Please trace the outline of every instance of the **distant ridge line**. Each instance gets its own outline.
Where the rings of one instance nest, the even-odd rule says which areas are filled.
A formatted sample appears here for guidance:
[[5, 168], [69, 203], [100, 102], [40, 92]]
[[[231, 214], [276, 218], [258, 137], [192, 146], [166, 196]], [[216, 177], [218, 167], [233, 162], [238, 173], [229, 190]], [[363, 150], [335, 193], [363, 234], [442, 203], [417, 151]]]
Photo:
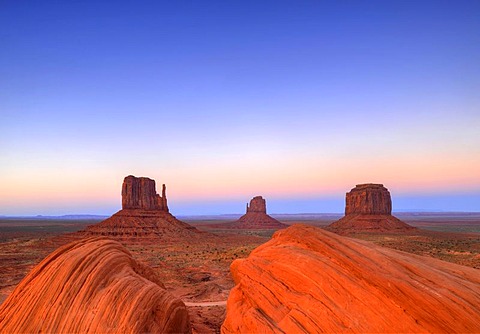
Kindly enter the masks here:
[[71, 214], [73, 215], [57, 215], [59, 216], [53, 215], [34, 215], [20, 216], [0, 215], [1, 220], [2, 219], [29, 219], [34, 220], [38, 219], [39, 220], [43, 219], [62, 220], [71, 220], [94, 219], [104, 219], [110, 217], [107, 215], [103, 215], [83, 214], [77, 215]]
[[[59, 219], [57, 220], [66, 219], [76, 220], [87, 219], [105, 219], [111, 216], [109, 215], [83, 214], [69, 214], [65, 215], [0, 215], [0, 219]], [[392, 212], [401, 215], [416, 214], [423, 215], [427, 214], [446, 215], [451, 214], [474, 215], [480, 214], [480, 211], [450, 211], [428, 210], [421, 210], [417, 209], [415, 210], [392, 210]], [[216, 219], [225, 218], [236, 219], [243, 214], [237, 213], [233, 213], [231, 214], [198, 214], [176, 215], [180, 219], [193, 219], [218, 218]], [[275, 217], [286, 216], [292, 217], [299, 216], [332, 216], [343, 215], [339, 212], [319, 212], [315, 213], [274, 213], [270, 215]]]

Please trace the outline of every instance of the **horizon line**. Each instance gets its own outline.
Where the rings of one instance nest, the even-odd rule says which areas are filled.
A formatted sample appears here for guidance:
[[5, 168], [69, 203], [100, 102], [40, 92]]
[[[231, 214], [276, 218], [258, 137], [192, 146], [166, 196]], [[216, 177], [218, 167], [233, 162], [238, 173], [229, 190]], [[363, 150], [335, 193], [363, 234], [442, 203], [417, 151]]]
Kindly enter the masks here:
[[[51, 218], [74, 217], [109, 217], [119, 211], [116, 212], [110, 215], [106, 214], [97, 214], [93, 213], [81, 214], [74, 214], [74, 213], [55, 215], [42, 214], [20, 215], [0, 215], [0, 218]], [[480, 214], [480, 211], [466, 211], [444, 210], [427, 210], [416, 209], [414, 210], [392, 210], [392, 214], [397, 213], [409, 213], [413, 214], [417, 213], [426, 214], [430, 213], [437, 214], [452, 214], [450, 213], [459, 214]], [[266, 213], [269, 215], [281, 215], [285, 216], [308, 215], [344, 215], [344, 212], [302, 212], [298, 213]], [[176, 216], [181, 217], [193, 217], [216, 216], [243, 215], [246, 213], [221, 213], [203, 214], [200, 213], [196, 214], [176, 214]]]

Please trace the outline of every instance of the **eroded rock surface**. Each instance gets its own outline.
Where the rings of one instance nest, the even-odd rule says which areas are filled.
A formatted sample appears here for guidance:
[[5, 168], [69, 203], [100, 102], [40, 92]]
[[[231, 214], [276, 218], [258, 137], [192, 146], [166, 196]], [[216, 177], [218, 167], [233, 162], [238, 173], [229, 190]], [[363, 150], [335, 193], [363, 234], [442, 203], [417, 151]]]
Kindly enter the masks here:
[[127, 250], [119, 243], [111, 240], [99, 238], [90, 238], [68, 244], [56, 250], [35, 267], [19, 284], [8, 298], [0, 307], [0, 333], [7, 333], [141, 333], [145, 332], [158, 333], [190, 333], [189, 317], [184, 303], [167, 292], [154, 273], [152, 269], [135, 261]]
[[248, 213], [239, 218], [238, 221], [234, 222], [232, 225], [233, 228], [246, 229], [280, 229], [288, 227], [288, 225], [282, 223], [276, 219], [264, 213], [258, 212], [248, 212]]
[[240, 217], [237, 221], [229, 223], [220, 224], [216, 224], [215, 227], [220, 228], [245, 229], [262, 229], [275, 230], [285, 228], [289, 225], [284, 224], [270, 216], [266, 212], [266, 200], [261, 196], [255, 196], [250, 202], [250, 204], [247, 204], [246, 210], [246, 214]]
[[362, 184], [358, 185], [346, 194], [346, 200], [345, 215], [354, 214], [391, 214], [392, 208], [392, 203], [390, 193], [382, 184]]
[[257, 212], [266, 214], [266, 200], [261, 196], [257, 196], [253, 198], [252, 198], [250, 202], [250, 204], [247, 204], [246, 213], [253, 212]]
[[414, 332], [471, 333], [480, 331], [480, 275], [478, 270], [430, 258], [413, 255], [378, 246], [371, 243], [341, 236], [315, 227], [304, 225], [296, 225], [276, 232], [271, 240], [253, 251], [247, 259], [237, 260], [232, 263], [231, 270], [236, 286], [231, 292], [227, 304], [227, 316], [222, 328], [222, 333], [299, 333], [342, 332], [383, 333]]
[[194, 237], [207, 234], [200, 231], [188, 224], [179, 220], [169, 213], [166, 194], [166, 188], [163, 184], [162, 196], [157, 195], [155, 187], [155, 181], [149, 178], [143, 177], [135, 177], [132, 175], [125, 177], [122, 187], [122, 209], [107, 219], [95, 225], [88, 227], [83, 231], [77, 233], [84, 236], [105, 236], [116, 239], [141, 242], [144, 239], [156, 239], [160, 238], [165, 241], [169, 240], [173, 241], [185, 238]]
[[130, 175], [124, 178], [122, 189], [122, 209], [132, 209], [153, 210], [169, 212], [168, 208], [166, 194], [166, 187], [163, 183], [162, 190], [162, 196], [156, 193], [156, 189], [155, 180], [145, 177], [137, 177]]
[[156, 211], [123, 209], [116, 213], [109, 218], [97, 224], [89, 226], [83, 231], [77, 233], [89, 236], [105, 236], [116, 239], [141, 242], [144, 239], [182, 240], [208, 234], [198, 230], [194, 227], [177, 219], [168, 212]]
[[341, 219], [328, 226], [327, 229], [341, 234], [346, 234], [358, 232], [385, 232], [389, 231], [402, 232], [414, 230], [415, 228], [403, 222], [397, 218], [391, 215], [392, 209], [392, 202], [390, 192], [381, 184], [362, 184], [358, 185], [346, 194], [345, 216]]

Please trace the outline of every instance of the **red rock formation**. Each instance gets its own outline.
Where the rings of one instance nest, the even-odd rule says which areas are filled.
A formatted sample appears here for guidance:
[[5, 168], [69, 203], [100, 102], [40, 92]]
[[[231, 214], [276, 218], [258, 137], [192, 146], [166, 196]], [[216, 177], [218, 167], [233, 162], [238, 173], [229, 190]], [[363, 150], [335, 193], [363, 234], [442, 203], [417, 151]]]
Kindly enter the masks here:
[[134, 210], [124, 209], [116, 213], [109, 218], [97, 224], [88, 227], [83, 231], [79, 233], [89, 236], [105, 236], [116, 239], [141, 242], [145, 239], [186, 239], [198, 236], [205, 236], [206, 232], [202, 232], [190, 225], [177, 219], [169, 213], [160, 211]]
[[389, 191], [381, 184], [360, 184], [346, 194], [346, 198], [345, 217], [329, 225], [327, 229], [338, 233], [345, 234], [356, 232], [383, 232], [390, 231], [403, 232], [416, 229], [391, 215], [392, 209], [392, 203]]
[[257, 212], [248, 212], [248, 213], [239, 218], [237, 221], [231, 224], [231, 228], [244, 229], [280, 229], [288, 227], [288, 225], [281, 223], [281, 222], [265, 213]]
[[156, 239], [160, 238], [179, 239], [194, 237], [205, 233], [198, 230], [190, 225], [179, 220], [169, 213], [167, 202], [165, 184], [162, 188], [162, 196], [160, 197], [156, 192], [154, 180], [144, 177], [137, 178], [131, 175], [124, 178], [122, 189], [122, 209], [107, 219], [95, 225], [89, 226], [85, 230], [78, 233], [84, 236], [107, 236], [116, 239], [141, 242], [145, 239]]
[[7, 333], [138, 333], [189, 333], [190, 329], [188, 313], [183, 302], [168, 293], [151, 268], [136, 262], [125, 248], [117, 242], [108, 239], [92, 238], [71, 243], [56, 250], [35, 267], [20, 283], [0, 307], [0, 333]]
[[390, 215], [392, 210], [392, 204], [389, 191], [381, 184], [362, 184], [358, 185], [346, 194], [346, 200], [345, 215], [354, 214], [385, 214]]
[[143, 177], [137, 177], [130, 175], [125, 177], [122, 188], [122, 209], [129, 209], [155, 210], [168, 212], [166, 193], [166, 186], [163, 184], [162, 191], [162, 197], [156, 193], [155, 181], [149, 178]]
[[238, 229], [275, 229], [275, 230], [288, 227], [288, 225], [284, 224], [277, 220], [266, 214], [266, 200], [261, 196], [255, 196], [250, 202], [250, 206], [247, 203], [246, 214], [241, 217], [236, 221], [231, 223], [216, 224], [213, 226], [219, 228]]
[[416, 230], [416, 228], [391, 215], [384, 215], [350, 214], [333, 223], [326, 227], [327, 230], [341, 234], [364, 233], [364, 232], [383, 233], [387, 232], [404, 233]]
[[296, 225], [277, 232], [270, 241], [254, 250], [247, 259], [237, 260], [232, 263], [231, 270], [236, 285], [229, 295], [226, 319], [222, 327], [222, 333], [318, 333], [322, 332], [403, 333], [433, 332], [437, 333], [480, 332], [480, 276], [478, 270], [430, 258], [413, 255], [378, 246], [368, 242], [340, 236], [312, 226]]
[[247, 208], [246, 213], [253, 212], [257, 212], [266, 214], [266, 200], [261, 196], [257, 196], [253, 198], [252, 198], [250, 202], [250, 205], [247, 204]]

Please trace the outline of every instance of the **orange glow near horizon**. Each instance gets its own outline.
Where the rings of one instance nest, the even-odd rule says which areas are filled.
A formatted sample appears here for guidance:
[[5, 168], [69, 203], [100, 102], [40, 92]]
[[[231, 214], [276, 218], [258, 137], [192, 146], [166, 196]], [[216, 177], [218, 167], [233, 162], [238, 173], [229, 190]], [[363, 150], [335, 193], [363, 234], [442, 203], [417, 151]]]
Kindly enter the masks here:
[[[189, 5], [127, 6], [99, 5], [109, 17], [83, 15], [85, 11], [98, 12], [98, 4], [62, 6], [47, 2], [36, 10], [27, 10], [12, 0], [1, 22], [5, 65], [0, 83], [0, 214], [39, 211], [57, 207], [65, 211], [109, 206], [107, 211], [120, 207], [122, 179], [127, 175], [146, 176], [166, 185], [170, 203], [237, 200], [260, 194], [268, 198], [298, 198], [299, 207], [304, 198], [341, 197], [357, 184], [368, 182], [383, 183], [393, 196], [413, 194], [480, 193], [480, 109], [478, 63], [478, 4], [449, 2], [436, 6], [414, 2], [402, 4], [401, 13], [387, 1], [371, 7], [357, 4], [310, 2], [297, 6], [258, 2], [215, 5], [214, 11], [208, 6]], [[176, 13], [158, 21], [152, 8], [159, 13]], [[470, 208], [476, 209], [477, 197], [470, 195]], [[54, 19], [43, 25], [46, 13]]]
[[68, 175], [34, 175], [32, 179], [11, 179], [2, 185], [3, 190], [0, 199], [5, 206], [20, 202], [53, 203], [60, 205], [71, 202], [81, 203], [98, 202], [121, 203], [121, 185], [124, 176], [131, 174], [150, 177], [157, 181], [157, 191], [162, 183], [166, 183], [168, 198], [180, 201], [196, 201], [220, 199], [248, 198], [257, 194], [277, 198], [323, 196], [341, 196], [359, 183], [382, 183], [392, 192], [392, 196], [406, 194], [465, 192], [480, 190], [480, 178], [477, 173], [480, 168], [477, 157], [471, 157], [467, 163], [461, 163], [441, 157], [434, 157], [428, 159], [408, 160], [385, 158], [379, 158], [374, 161], [366, 161], [351, 159], [329, 164], [311, 159], [307, 163], [297, 164], [293, 161], [281, 163], [273, 166], [267, 164], [234, 166], [230, 165], [217, 166], [215, 170], [208, 164], [203, 166], [197, 165], [194, 172], [189, 169], [167, 170], [163, 173], [138, 173], [110, 174], [106, 171], [73, 177]]

